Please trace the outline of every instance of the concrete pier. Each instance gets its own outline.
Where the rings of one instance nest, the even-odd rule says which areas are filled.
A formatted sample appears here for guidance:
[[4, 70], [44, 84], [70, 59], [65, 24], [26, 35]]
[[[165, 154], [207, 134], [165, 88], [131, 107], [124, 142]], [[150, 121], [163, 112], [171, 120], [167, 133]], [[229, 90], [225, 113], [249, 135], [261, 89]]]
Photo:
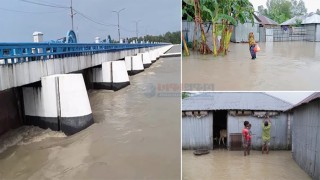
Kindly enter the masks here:
[[61, 131], [68, 135], [73, 134], [93, 124], [93, 120], [91, 108], [88, 97], [83, 78], [81, 74], [67, 74], [61, 75], [54, 75], [41, 78], [41, 87], [22, 87], [25, 113], [26, 124], [38, 126], [42, 128], [49, 128], [57, 131]]
[[0, 91], [0, 119], [0, 135], [11, 129], [13, 129], [19, 127], [23, 122], [22, 114], [21, 110], [20, 89], [16, 88], [13, 88], [2, 91]]
[[137, 56], [140, 56], [141, 60], [142, 58], [144, 68], [146, 68], [150, 67], [152, 63], [149, 52], [145, 52], [147, 53], [138, 53]]
[[129, 75], [134, 75], [143, 71], [144, 71], [144, 67], [143, 63], [142, 58], [141, 56], [129, 56], [125, 57], [125, 62], [127, 71]]
[[102, 63], [102, 67], [100, 68], [93, 68], [93, 85], [95, 89], [104, 89], [117, 91], [131, 84], [128, 75], [125, 61], [121, 60], [119, 61], [115, 61]]

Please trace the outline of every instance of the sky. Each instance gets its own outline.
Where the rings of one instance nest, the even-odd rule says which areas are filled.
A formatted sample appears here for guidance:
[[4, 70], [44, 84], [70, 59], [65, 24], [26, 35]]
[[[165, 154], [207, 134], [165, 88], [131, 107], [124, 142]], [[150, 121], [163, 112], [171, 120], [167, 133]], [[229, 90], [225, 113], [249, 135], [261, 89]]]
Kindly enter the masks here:
[[[113, 12], [125, 8], [120, 14], [120, 30], [122, 38], [131, 37], [136, 37], [136, 25], [135, 21], [139, 21], [138, 26], [139, 36], [148, 34], [155, 35], [163, 34], [169, 31], [179, 31], [181, 27], [181, 0], [91, 0], [73, 0], [73, 6], [79, 13], [74, 16], [74, 29], [78, 37], [78, 41], [83, 42], [93, 42], [95, 37], [100, 37], [103, 39], [110, 34], [112, 39], [118, 40], [117, 18], [117, 14]], [[26, 1], [51, 5], [56, 6], [70, 7], [70, 0], [1, 0], [1, 4], [0, 11], [1, 15], [0, 22], [1, 26], [0, 37], [0, 42], [30, 42], [33, 40], [32, 35], [34, 31], [41, 31], [44, 35], [44, 41], [56, 40], [66, 36], [67, 32], [71, 29], [70, 9], [48, 7], [24, 2]], [[84, 18], [82, 15], [86, 17], [104, 25], [100, 25]]]
[[[307, 11], [308, 13], [311, 12], [316, 12], [317, 9], [320, 9], [320, 0], [303, 0], [305, 4], [306, 9], [307, 7]], [[256, 11], [258, 10], [258, 6], [263, 5], [265, 9], [266, 8], [266, 4], [267, 0], [250, 0], [250, 1], [253, 5]]]
[[292, 104], [296, 104], [303, 100], [304, 99], [309, 96], [313, 93], [315, 92], [266, 92], [266, 93], [279, 98], [288, 102]]

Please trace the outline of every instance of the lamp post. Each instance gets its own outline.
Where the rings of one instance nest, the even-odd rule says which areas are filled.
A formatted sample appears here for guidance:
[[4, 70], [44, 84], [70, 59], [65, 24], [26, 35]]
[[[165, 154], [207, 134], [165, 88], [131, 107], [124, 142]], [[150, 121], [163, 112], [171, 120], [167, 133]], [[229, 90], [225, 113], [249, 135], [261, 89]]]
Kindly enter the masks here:
[[121, 9], [117, 11], [111, 11], [117, 13], [118, 19], [118, 30], [119, 42], [120, 44], [120, 27], [119, 23], [120, 25], [119, 20], [119, 15], [121, 11], [125, 10], [125, 8]]
[[140, 20], [136, 21], [134, 21], [136, 24], [136, 37], [138, 41], [138, 31], [139, 33], [138, 28], [138, 23], [142, 21]]

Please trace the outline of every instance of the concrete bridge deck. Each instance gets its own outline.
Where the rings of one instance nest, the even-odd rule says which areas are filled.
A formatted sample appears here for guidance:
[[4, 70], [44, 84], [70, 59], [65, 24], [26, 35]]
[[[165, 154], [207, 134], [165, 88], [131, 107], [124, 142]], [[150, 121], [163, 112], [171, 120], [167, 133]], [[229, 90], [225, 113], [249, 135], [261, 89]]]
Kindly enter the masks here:
[[21, 44], [17, 43], [0, 43], [0, 61], [3, 63], [0, 66], [0, 91], [14, 87], [18, 87], [39, 81], [41, 77], [57, 74], [64, 74], [78, 71], [100, 65], [105, 62], [114, 61], [125, 58], [127, 56], [133, 56], [137, 54], [159, 49], [163, 46], [172, 46], [168, 44], [74, 44], [52, 43], [25, 43]]

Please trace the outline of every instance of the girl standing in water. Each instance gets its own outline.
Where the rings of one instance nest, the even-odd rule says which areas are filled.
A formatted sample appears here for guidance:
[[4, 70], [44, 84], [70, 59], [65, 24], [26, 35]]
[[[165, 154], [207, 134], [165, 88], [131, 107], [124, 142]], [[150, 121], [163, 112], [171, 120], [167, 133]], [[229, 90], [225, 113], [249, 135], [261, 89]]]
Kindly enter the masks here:
[[248, 40], [249, 44], [249, 48], [252, 58], [252, 59], [256, 59], [256, 52], [254, 50], [256, 43], [254, 39], [254, 35], [253, 32], [250, 32], [249, 35], [249, 39]]

